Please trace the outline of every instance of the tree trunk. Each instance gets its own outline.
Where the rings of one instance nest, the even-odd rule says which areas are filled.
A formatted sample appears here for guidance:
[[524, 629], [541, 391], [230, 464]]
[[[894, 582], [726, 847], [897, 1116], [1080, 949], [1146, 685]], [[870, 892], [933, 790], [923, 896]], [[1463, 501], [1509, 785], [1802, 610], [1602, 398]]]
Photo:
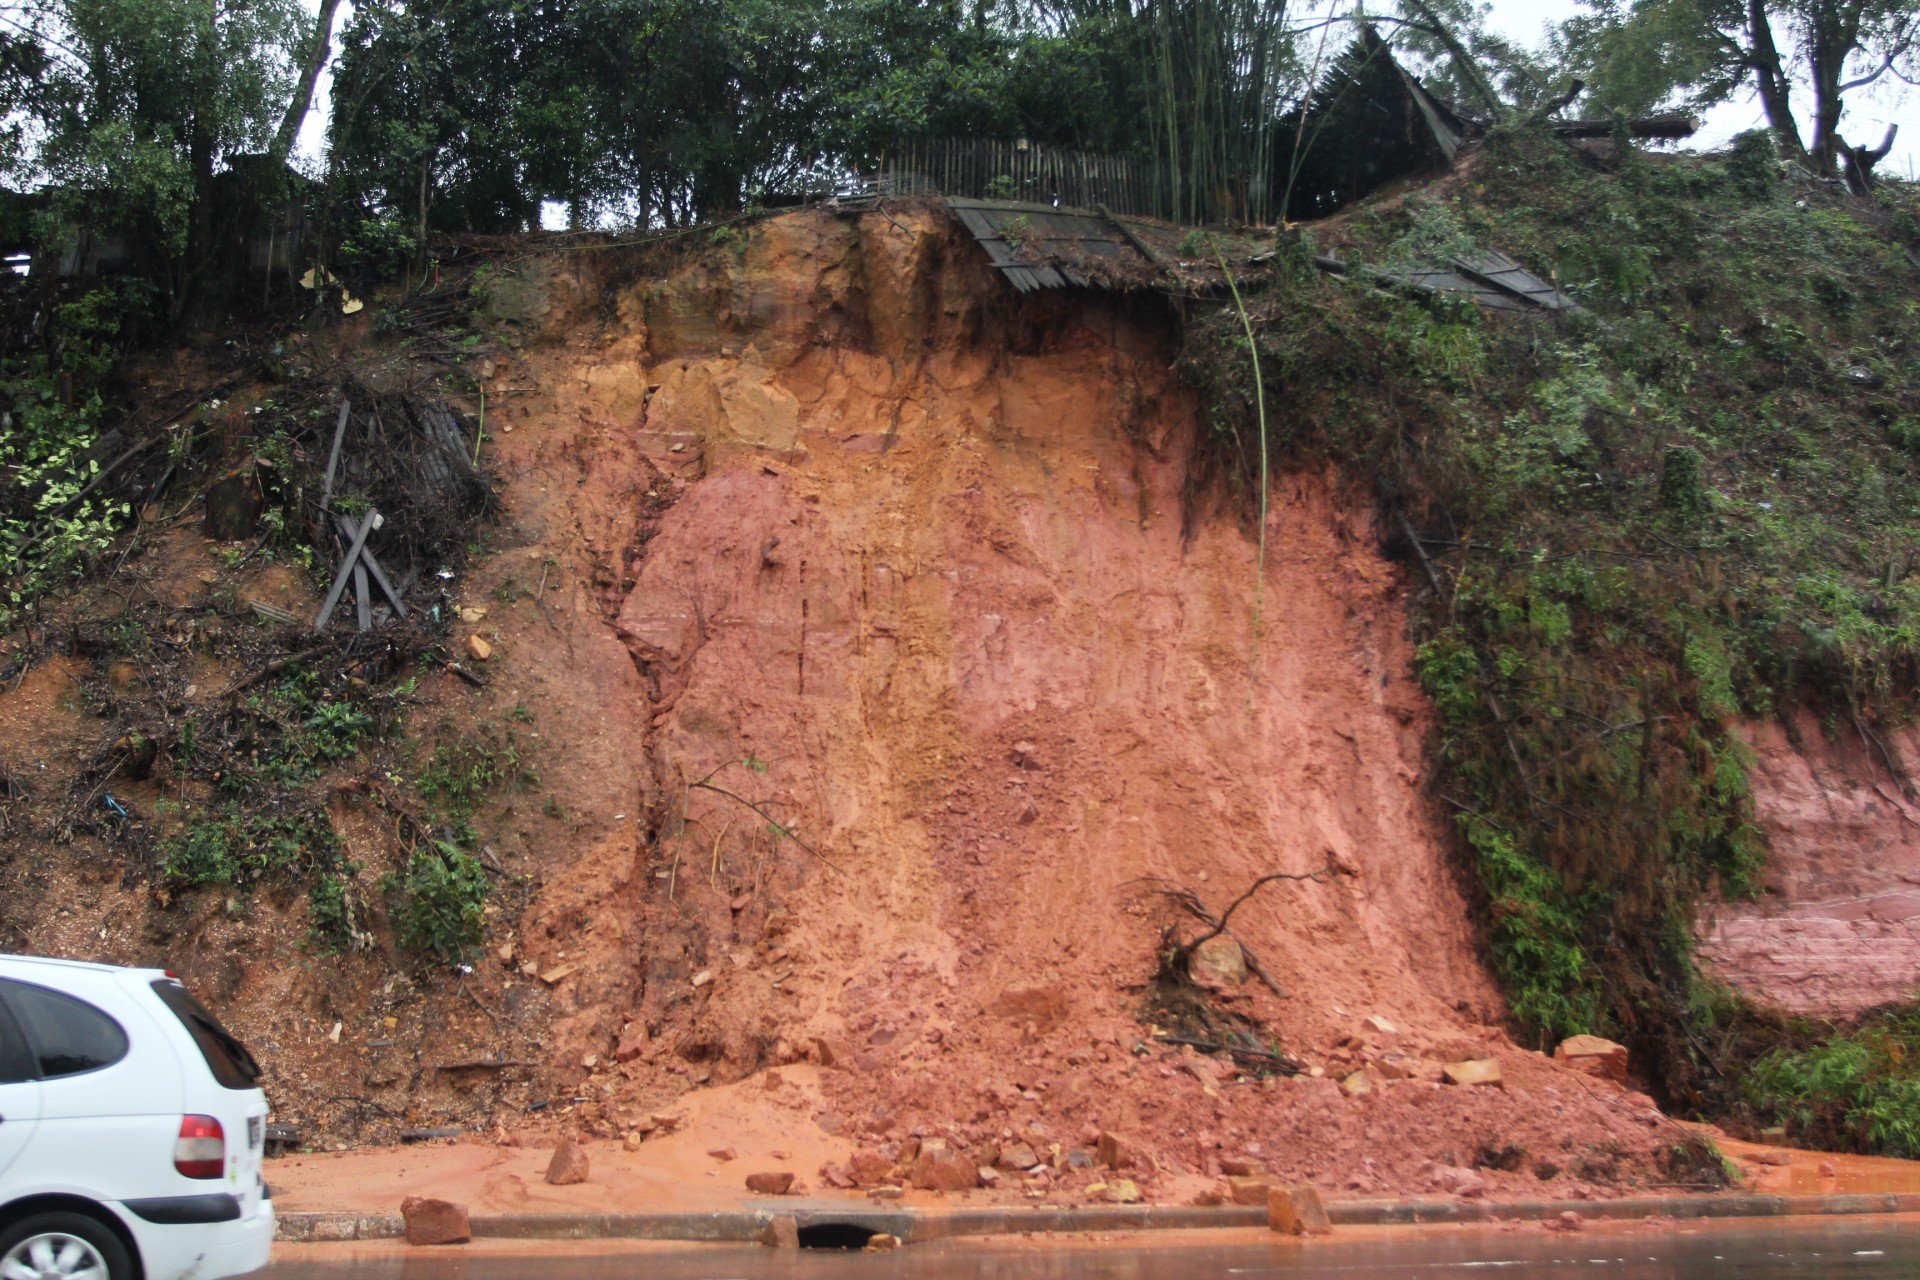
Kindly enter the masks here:
[[1790, 103], [1789, 84], [1783, 69], [1764, 0], [1747, 0], [1748, 58], [1754, 72], [1756, 85], [1769, 125], [1785, 155], [1805, 162], [1807, 155]]
[[1838, 176], [1847, 149], [1838, 132], [1840, 118], [1845, 109], [1843, 81], [1847, 59], [1859, 47], [1859, 6], [1839, 3], [1834, 0], [1820, 0], [1813, 8], [1808, 54], [1808, 67], [1815, 100], [1814, 129], [1810, 157], [1816, 171], [1824, 176]]
[[340, 0], [321, 0], [310, 46], [295, 92], [287, 107], [269, 153], [275, 165], [284, 164], [296, 141], [300, 126], [310, 108], [315, 86], [331, 52], [331, 32]]

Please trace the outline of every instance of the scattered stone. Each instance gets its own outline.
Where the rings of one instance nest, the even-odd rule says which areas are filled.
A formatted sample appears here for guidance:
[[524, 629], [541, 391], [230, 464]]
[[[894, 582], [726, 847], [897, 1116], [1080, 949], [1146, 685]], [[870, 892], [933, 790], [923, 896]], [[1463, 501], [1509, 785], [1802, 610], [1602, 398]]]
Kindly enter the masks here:
[[677, 1113], [652, 1113], [649, 1118], [654, 1126], [664, 1133], [671, 1133], [677, 1128], [681, 1118]]
[[1497, 1059], [1486, 1058], [1467, 1060], [1445, 1065], [1443, 1071], [1446, 1081], [1454, 1085], [1503, 1087], [1500, 1064]]
[[849, 1042], [838, 1037], [828, 1036], [815, 1036], [810, 1042], [813, 1057], [823, 1066], [845, 1068], [851, 1067], [853, 1060], [853, 1051]]
[[1138, 1203], [1141, 1199], [1141, 1193], [1135, 1182], [1130, 1179], [1121, 1178], [1115, 1180], [1108, 1185], [1104, 1193], [1105, 1200], [1113, 1203], [1126, 1204]]
[[791, 1190], [796, 1175], [789, 1171], [761, 1172], [750, 1174], [744, 1179], [747, 1189], [757, 1194], [768, 1195], [785, 1195]]
[[482, 620], [487, 616], [488, 610], [483, 606], [462, 606], [459, 611], [460, 620], [472, 623], [476, 623]]
[[485, 639], [476, 633], [469, 637], [467, 645], [469, 653], [475, 660], [484, 661], [489, 660], [493, 654], [493, 646]]
[[1268, 1193], [1274, 1184], [1269, 1176], [1228, 1176], [1228, 1197], [1232, 1203], [1242, 1205], [1260, 1205], [1268, 1202]]
[[627, 1063], [639, 1058], [644, 1054], [649, 1039], [645, 1025], [639, 1022], [630, 1023], [623, 1029], [612, 1055], [613, 1059], [616, 1063]]
[[586, 1182], [589, 1175], [589, 1161], [585, 1149], [574, 1139], [566, 1139], [556, 1148], [545, 1174], [545, 1181], [552, 1185], [573, 1185]]
[[628, 1130], [623, 1136], [623, 1146], [630, 1152], [638, 1151], [644, 1143], [645, 1135], [638, 1130]]
[[909, 1172], [909, 1182], [917, 1189], [933, 1191], [953, 1191], [970, 1190], [980, 1185], [979, 1168], [971, 1159], [953, 1149], [943, 1139], [932, 1138], [923, 1140]]
[[1396, 1052], [1383, 1054], [1372, 1063], [1373, 1069], [1383, 1078], [1389, 1080], [1415, 1079], [1421, 1069], [1421, 1062], [1418, 1058]]
[[1331, 1224], [1316, 1187], [1304, 1183], [1288, 1187], [1274, 1186], [1269, 1189], [1266, 1204], [1270, 1230], [1289, 1235], [1324, 1234], [1331, 1232]]
[[1377, 1014], [1368, 1016], [1363, 1023], [1365, 1027], [1382, 1035], [1392, 1036], [1398, 1034], [1398, 1029], [1395, 1024], [1385, 1017]]
[[1577, 1211], [1567, 1210], [1554, 1217], [1545, 1221], [1544, 1226], [1548, 1231], [1577, 1232], [1584, 1230], [1585, 1223], [1583, 1217]]
[[1216, 1189], [1203, 1189], [1195, 1194], [1190, 1203], [1196, 1207], [1221, 1207], [1225, 1202], [1225, 1197]]
[[1203, 987], [1222, 989], [1243, 985], [1248, 976], [1244, 951], [1234, 939], [1224, 934], [1217, 934], [1194, 947], [1188, 957], [1188, 975], [1195, 983]]
[[896, 1185], [889, 1184], [872, 1188], [868, 1193], [870, 1198], [882, 1200], [896, 1200], [905, 1196], [904, 1188]]
[[997, 1186], [1002, 1181], [1003, 1175], [998, 1169], [985, 1165], [978, 1167], [978, 1174], [980, 1185], [990, 1189]]
[[882, 1252], [896, 1249], [901, 1247], [902, 1242], [899, 1237], [888, 1233], [877, 1233], [870, 1237], [865, 1247], [866, 1251]]
[[554, 986], [573, 974], [577, 970], [577, 966], [572, 964], [566, 964], [539, 973], [539, 980], [549, 986]]
[[1791, 1153], [1782, 1150], [1768, 1149], [1754, 1152], [1750, 1157], [1755, 1163], [1775, 1167], [1785, 1167], [1790, 1165], [1792, 1161]]
[[762, 1233], [761, 1242], [764, 1246], [780, 1249], [799, 1249], [799, 1228], [797, 1218], [791, 1215], [781, 1215], [773, 1218], [768, 1222]]
[[716, 1147], [708, 1150], [706, 1154], [717, 1161], [728, 1162], [736, 1158], [736, 1150], [730, 1147]]
[[[1132, 1140], [1103, 1130], [1099, 1135], [1096, 1144], [1095, 1155], [1099, 1164], [1114, 1169], [1134, 1167], [1150, 1170], [1154, 1167], [1151, 1158]], [[1069, 1164], [1073, 1163], [1069, 1154]]]
[[875, 1187], [891, 1181], [895, 1166], [895, 1162], [879, 1152], [871, 1149], [863, 1149], [855, 1152], [848, 1161], [848, 1173], [855, 1185], [862, 1187]]
[[405, 1230], [405, 1239], [409, 1245], [424, 1246], [466, 1243], [472, 1238], [467, 1206], [436, 1198], [409, 1196], [402, 1201], [401, 1209]]
[[1350, 1097], [1357, 1097], [1370, 1093], [1374, 1086], [1372, 1073], [1366, 1068], [1351, 1074], [1342, 1079], [1340, 1086], [1343, 1092]]
[[1260, 1175], [1263, 1171], [1257, 1162], [1243, 1158], [1223, 1158], [1220, 1162], [1221, 1172], [1228, 1177], [1251, 1177]]
[[1039, 1156], [1028, 1143], [1015, 1143], [1001, 1149], [996, 1162], [1000, 1168], [1016, 1171], [1027, 1171], [1041, 1163]]
[[1836, 1165], [1831, 1161], [1823, 1160], [1818, 1163], [1817, 1171], [1819, 1176], [1825, 1178], [1837, 1177], [1838, 1171]]
[[1466, 1199], [1476, 1199], [1484, 1196], [1488, 1187], [1485, 1178], [1475, 1170], [1451, 1166], [1444, 1166], [1435, 1173], [1435, 1179], [1440, 1189], [1447, 1193]]
[[1555, 1059], [1593, 1076], [1623, 1082], [1627, 1079], [1629, 1067], [1629, 1052], [1625, 1046], [1600, 1037], [1582, 1034], [1570, 1037], [1560, 1042], [1554, 1053]]

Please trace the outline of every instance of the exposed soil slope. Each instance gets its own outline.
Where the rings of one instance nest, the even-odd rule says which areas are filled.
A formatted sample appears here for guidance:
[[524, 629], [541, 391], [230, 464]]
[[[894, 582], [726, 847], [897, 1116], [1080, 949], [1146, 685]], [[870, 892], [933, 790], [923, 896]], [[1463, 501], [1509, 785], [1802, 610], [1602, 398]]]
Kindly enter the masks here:
[[[546, 341], [495, 372], [497, 447], [515, 544], [486, 574], [553, 585], [486, 618], [497, 697], [532, 701], [548, 744], [541, 774], [564, 807], [632, 794], [619, 814], [580, 814], [596, 840], [531, 911], [514, 962], [560, 978], [553, 1054], [597, 1131], [615, 1134], [696, 1084], [725, 1083], [800, 1057], [833, 1060], [814, 1119], [826, 1131], [872, 1142], [948, 1128], [972, 1149], [1013, 1135], [1078, 1147], [1103, 1127], [1135, 1132], [1169, 1174], [1205, 1171], [1219, 1154], [1263, 1147], [1275, 1165], [1370, 1189], [1426, 1186], [1434, 1168], [1509, 1145], [1525, 1150], [1491, 1178], [1643, 1179], [1678, 1132], [1635, 1096], [1511, 1046], [1445, 853], [1443, 818], [1420, 787], [1427, 708], [1413, 681], [1396, 577], [1367, 518], [1323, 475], [1290, 475], [1274, 493], [1263, 582], [1253, 530], [1206, 506], [1183, 522], [1187, 459], [1205, 423], [1171, 372], [1173, 325], [1153, 306], [1100, 295], [1016, 298], [937, 214], [788, 215], [640, 285], [609, 256], [579, 255], [547, 280]], [[1348, 1100], [1329, 1078], [1241, 1084], [1225, 1061], [1154, 1047], [1139, 1017], [1170, 913], [1143, 879], [1185, 886], [1217, 912], [1264, 872], [1326, 870], [1320, 881], [1269, 885], [1232, 922], [1284, 995], [1252, 982], [1224, 997], [1330, 1076], [1398, 1049], [1418, 1076]], [[1439, 1086], [1437, 1063], [1492, 1053], [1507, 1065], [1508, 1091]], [[606, 628], [587, 656], [567, 655], [583, 623], [553, 621], [568, 598]], [[616, 676], [605, 655], [615, 636], [631, 662]]]
[[1911, 999], [1920, 982], [1920, 811], [1903, 780], [1920, 754], [1920, 741], [1912, 730], [1896, 731], [1879, 744], [1846, 733], [1832, 734], [1809, 714], [1790, 726], [1769, 723], [1746, 729], [1757, 759], [1752, 778], [1756, 811], [1769, 840], [1761, 899], [1711, 904], [1701, 922], [1700, 958], [1709, 971], [1747, 996], [1792, 1012], [1838, 1017], [1855, 1015], [1891, 1001]]

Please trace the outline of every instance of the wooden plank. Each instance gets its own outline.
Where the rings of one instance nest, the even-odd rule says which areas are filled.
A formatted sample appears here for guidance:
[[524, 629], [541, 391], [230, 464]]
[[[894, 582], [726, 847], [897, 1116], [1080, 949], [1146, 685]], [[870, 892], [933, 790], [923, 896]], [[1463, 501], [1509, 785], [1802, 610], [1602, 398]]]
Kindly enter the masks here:
[[[363, 549], [360, 560], [399, 618], [404, 619], [409, 615], [402, 597], [407, 584], [403, 583], [399, 590], [394, 587], [371, 549]], [[351, 542], [358, 532], [358, 526], [349, 518], [336, 513], [335, 518], [343, 537]]]
[[333, 584], [314, 623], [314, 630], [324, 630], [340, 600], [341, 596], [351, 577], [351, 569], [359, 559], [368, 535], [383, 523], [383, 519], [376, 510], [369, 512], [365, 521], [360, 524], [348, 549], [339, 564]]
[[344, 435], [350, 412], [350, 402], [343, 397], [339, 407], [338, 418], [323, 482], [323, 493], [320, 505], [323, 511], [328, 510]]
[[369, 630], [372, 626], [370, 589], [364, 557], [353, 566], [353, 580], [356, 599], [356, 619], [359, 631]]

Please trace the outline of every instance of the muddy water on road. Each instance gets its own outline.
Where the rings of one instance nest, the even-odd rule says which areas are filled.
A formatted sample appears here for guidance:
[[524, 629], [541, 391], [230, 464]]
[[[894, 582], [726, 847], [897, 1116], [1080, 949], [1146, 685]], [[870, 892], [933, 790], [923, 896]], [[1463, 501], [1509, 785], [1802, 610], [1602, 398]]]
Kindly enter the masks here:
[[1403, 1229], [1344, 1232], [1329, 1240], [1302, 1243], [1253, 1232], [1202, 1232], [1083, 1241], [1024, 1239], [941, 1242], [881, 1253], [776, 1252], [752, 1247], [536, 1242], [418, 1251], [399, 1246], [305, 1246], [282, 1249], [264, 1280], [483, 1280], [978, 1280], [1378, 1280], [1411, 1276], [1426, 1280], [1496, 1276], [1503, 1280], [1706, 1280], [1784, 1277], [1884, 1280], [1920, 1276], [1920, 1223], [1910, 1218], [1868, 1218], [1646, 1227], [1554, 1234], [1531, 1228], [1503, 1231], [1418, 1231]]

